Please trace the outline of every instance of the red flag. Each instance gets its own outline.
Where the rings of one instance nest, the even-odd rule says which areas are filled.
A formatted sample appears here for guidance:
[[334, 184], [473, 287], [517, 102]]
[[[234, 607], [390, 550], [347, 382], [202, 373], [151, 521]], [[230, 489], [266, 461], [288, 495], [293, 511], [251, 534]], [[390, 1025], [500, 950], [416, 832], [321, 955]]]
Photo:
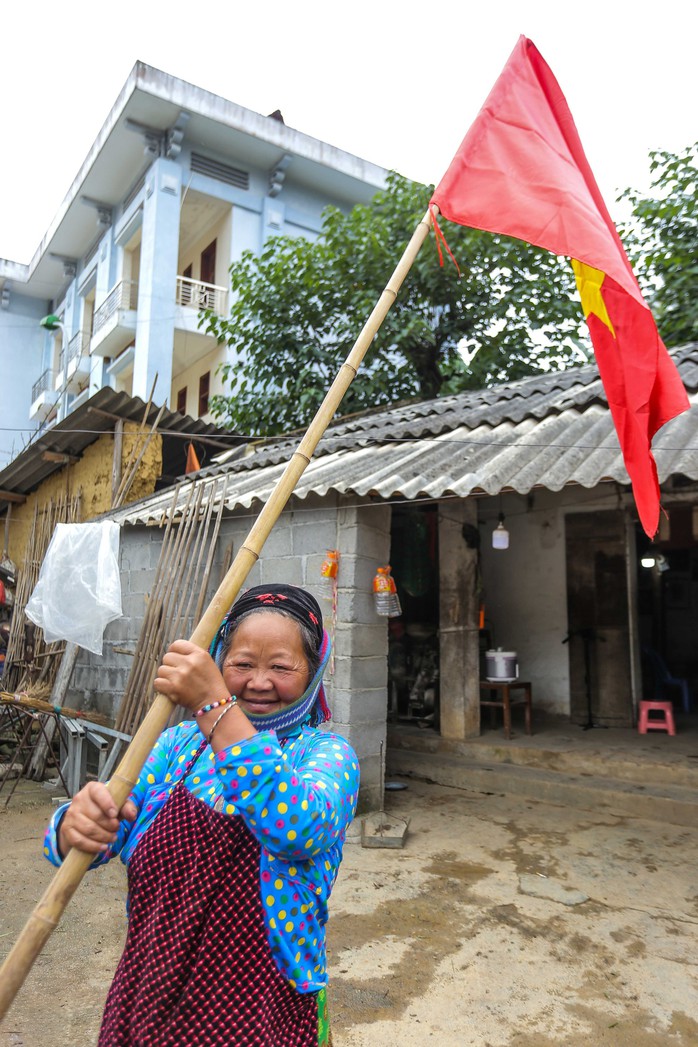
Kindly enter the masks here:
[[644, 531], [652, 538], [657, 531], [659, 516], [659, 484], [650, 442], [659, 427], [691, 406], [677, 371], [661, 339], [587, 161], [570, 111], [555, 77], [531, 41], [521, 36], [503, 71], [430, 200], [446, 218], [461, 224], [522, 239], [557, 254], [571, 258], [599, 369]]
[[193, 443], [189, 442], [187, 450], [187, 454], [185, 474], [188, 474], [195, 471], [199, 471], [201, 468]]

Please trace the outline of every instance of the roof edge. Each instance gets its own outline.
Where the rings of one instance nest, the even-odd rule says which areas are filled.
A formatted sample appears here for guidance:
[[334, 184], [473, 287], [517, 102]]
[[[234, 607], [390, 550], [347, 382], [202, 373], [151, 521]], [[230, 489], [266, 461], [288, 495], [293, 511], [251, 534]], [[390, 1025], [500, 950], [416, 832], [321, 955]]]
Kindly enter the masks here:
[[71, 205], [76, 199], [88, 173], [117, 123], [137, 85], [138, 79], [138, 68], [142, 63], [136, 62], [89, 150], [60, 205], [51, 223], [40, 242], [28, 266], [25, 281], [28, 282], [35, 271]]
[[[68, 211], [79, 195], [82, 186], [134, 93], [141, 91], [155, 98], [219, 121], [227, 126], [302, 157], [335, 169], [339, 172], [380, 188], [384, 186], [388, 170], [229, 100], [223, 97], [137, 59], [32, 258], [28, 264], [9, 259], [0, 259], [11, 271], [4, 273], [0, 267], [0, 278], [11, 279], [21, 283], [28, 283], [49, 247]], [[192, 91], [199, 105], [192, 107]]]

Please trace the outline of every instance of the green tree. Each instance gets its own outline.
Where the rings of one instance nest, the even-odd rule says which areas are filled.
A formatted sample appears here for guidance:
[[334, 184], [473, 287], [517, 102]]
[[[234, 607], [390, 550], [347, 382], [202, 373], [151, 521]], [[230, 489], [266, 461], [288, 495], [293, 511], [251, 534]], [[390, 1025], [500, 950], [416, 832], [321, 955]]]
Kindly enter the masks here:
[[[232, 305], [228, 318], [205, 314], [205, 328], [232, 349], [230, 361], [221, 367], [231, 394], [212, 398], [212, 412], [224, 424], [253, 435], [268, 435], [304, 426], [310, 420], [376, 302], [431, 196], [432, 189], [391, 173], [388, 186], [367, 206], [355, 206], [349, 215], [330, 207], [324, 215], [322, 233], [316, 241], [286, 237], [269, 240], [260, 256], [249, 252], [231, 267]], [[445, 223], [441, 224], [461, 271], [460, 279], [449, 259], [440, 267], [433, 238], [424, 244], [342, 404], [342, 415], [411, 398], [425, 399], [572, 365], [585, 357], [584, 343], [578, 340], [584, 326], [569, 262], [516, 240]]]
[[650, 153], [650, 169], [653, 175], [650, 195], [642, 195], [634, 190], [626, 190], [621, 196], [632, 204], [632, 216], [624, 240], [636, 273], [652, 310], [663, 340], [670, 346], [698, 340], [698, 211], [697, 206], [698, 184], [698, 142], [679, 154], [656, 150]]

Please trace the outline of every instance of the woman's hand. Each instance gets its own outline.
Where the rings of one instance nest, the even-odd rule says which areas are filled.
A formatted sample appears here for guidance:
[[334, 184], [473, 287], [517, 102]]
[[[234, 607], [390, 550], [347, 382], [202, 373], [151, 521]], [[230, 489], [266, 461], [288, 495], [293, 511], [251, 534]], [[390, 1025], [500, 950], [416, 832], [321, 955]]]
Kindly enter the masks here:
[[120, 820], [134, 821], [137, 814], [136, 805], [128, 799], [119, 812], [112, 796], [104, 783], [92, 781], [75, 795], [61, 821], [58, 838], [59, 850], [64, 857], [72, 846], [87, 853], [97, 854], [106, 850], [108, 846], [116, 840]]
[[174, 704], [178, 704], [194, 712], [213, 702], [229, 696], [229, 692], [218, 668], [208, 652], [189, 641], [181, 639], [171, 644], [157, 672], [154, 684], [156, 690], [170, 699]]

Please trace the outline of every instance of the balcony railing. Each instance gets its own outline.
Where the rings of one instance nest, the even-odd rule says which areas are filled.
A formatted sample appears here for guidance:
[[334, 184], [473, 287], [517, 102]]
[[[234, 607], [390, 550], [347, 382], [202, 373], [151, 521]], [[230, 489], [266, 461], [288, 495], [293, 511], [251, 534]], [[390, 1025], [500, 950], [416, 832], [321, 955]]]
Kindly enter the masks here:
[[186, 306], [198, 309], [210, 309], [215, 315], [224, 315], [227, 311], [228, 290], [224, 287], [205, 283], [181, 276], [177, 276], [176, 295], [176, 305]]
[[137, 306], [138, 290], [138, 284], [134, 281], [122, 281], [113, 288], [106, 299], [95, 312], [93, 324], [93, 336], [97, 334], [113, 315], [120, 310], [135, 310]]
[[59, 371], [64, 372], [70, 362], [75, 359], [79, 358], [83, 355], [88, 356], [89, 350], [90, 336], [85, 332], [78, 332], [70, 341], [65, 349], [61, 349], [59, 360]]
[[53, 384], [55, 375], [52, 369], [46, 369], [37, 381], [32, 385], [32, 404], [36, 401], [42, 393], [48, 391], [53, 388]]

